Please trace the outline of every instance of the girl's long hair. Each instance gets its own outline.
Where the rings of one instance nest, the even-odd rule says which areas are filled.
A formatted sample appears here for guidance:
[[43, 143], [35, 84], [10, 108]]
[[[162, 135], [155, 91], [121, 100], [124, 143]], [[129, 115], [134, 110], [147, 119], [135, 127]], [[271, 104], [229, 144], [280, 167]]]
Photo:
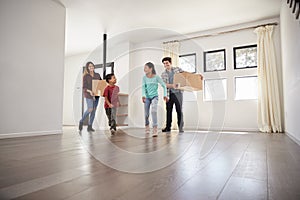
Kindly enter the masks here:
[[154, 64], [150, 62], [146, 63], [145, 65], [152, 69], [152, 74], [155, 74], [156, 76], [156, 72]]
[[94, 63], [90, 61], [86, 63], [83, 75], [84, 77], [86, 74], [90, 74], [90, 72], [88, 68], [91, 63], [94, 67], [95, 67]]

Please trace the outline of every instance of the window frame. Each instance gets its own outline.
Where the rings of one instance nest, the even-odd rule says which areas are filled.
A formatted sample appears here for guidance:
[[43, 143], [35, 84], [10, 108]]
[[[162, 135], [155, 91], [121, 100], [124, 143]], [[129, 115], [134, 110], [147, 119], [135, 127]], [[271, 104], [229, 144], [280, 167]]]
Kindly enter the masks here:
[[[226, 49], [224, 48], [225, 49], [221, 49], [209, 51], [205, 51], [203, 52], [204, 64], [204, 72], [215, 72], [222, 71], [226, 71]], [[218, 52], [223, 52], [223, 56], [224, 60], [223, 58], [224, 69], [207, 70], [207, 66], [205, 65], [207, 65], [206, 61], [207, 61], [206, 55], [213, 53], [217, 53]]]
[[[102, 76], [101, 76], [104, 81], [106, 76], [106, 75], [110, 73], [106, 73], [107, 68], [111, 68], [111, 73], [114, 73], [114, 62], [109, 62], [107, 63], [106, 64], [106, 70], [104, 71], [103, 72]], [[103, 64], [95, 64], [95, 68], [100, 68], [101, 69], [102, 68], [103, 70]]]
[[246, 66], [241, 68], [237, 68], [236, 57], [236, 50], [243, 49], [251, 48], [256, 47], [256, 53], [257, 51], [257, 44], [253, 44], [251, 45], [247, 45], [235, 47], [233, 47], [233, 56], [234, 66], [234, 70], [246, 69], [257, 68], [257, 64], [256, 66]]
[[[194, 56], [195, 58], [195, 64], [194, 62], [195, 65], [194, 72], [189, 72], [192, 73], [197, 73], [197, 60], [196, 53], [189, 53], [191, 54], [187, 54], [179, 55], [179, 59], [181, 57]], [[180, 68], [182, 67], [180, 66], [179, 66]]]

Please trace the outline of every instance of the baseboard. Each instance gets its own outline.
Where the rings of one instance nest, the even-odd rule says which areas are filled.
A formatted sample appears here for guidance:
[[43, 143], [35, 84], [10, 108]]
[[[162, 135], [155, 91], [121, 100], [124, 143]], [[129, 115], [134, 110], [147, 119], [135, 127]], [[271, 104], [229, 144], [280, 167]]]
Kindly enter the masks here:
[[[208, 127], [204, 127], [188, 126], [184, 126], [184, 130], [195, 130], [204, 131], [202, 130], [208, 131], [206, 130], [215, 131], [226, 131], [243, 132], [259, 132], [259, 129], [255, 128], [240, 128], [224, 127], [220, 128]], [[144, 128], [146, 127], [142, 126], [138, 125], [140, 126], [129, 126], [129, 128]], [[160, 129], [164, 127], [158, 127]]]
[[294, 136], [287, 132], [285, 132], [286, 135], [296, 143], [300, 146], [300, 140], [294, 137]]
[[57, 134], [61, 134], [64, 132], [61, 130], [53, 130], [49, 131], [38, 131], [26, 132], [12, 133], [4, 134], [0, 134], [0, 139], [6, 139], [10, 138], [25, 137], [35, 136], [50, 135]]
[[241, 132], [239, 131], [248, 132], [259, 132], [259, 129], [257, 128], [243, 128], [227, 127], [201, 127], [189, 126], [185, 126], [184, 129], [202, 130], [219, 131], [236, 131]]

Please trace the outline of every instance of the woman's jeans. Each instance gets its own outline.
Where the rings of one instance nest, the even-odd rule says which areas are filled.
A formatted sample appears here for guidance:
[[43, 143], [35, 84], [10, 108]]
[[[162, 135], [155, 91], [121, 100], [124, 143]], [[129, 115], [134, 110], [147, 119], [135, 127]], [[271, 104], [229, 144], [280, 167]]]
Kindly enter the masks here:
[[156, 96], [157, 97], [150, 98], [146, 98], [144, 105], [145, 122], [145, 126], [148, 126], [149, 124], [150, 104], [151, 106], [151, 111], [153, 127], [157, 127], [157, 109], [158, 101], [158, 97]]
[[[83, 122], [88, 115], [90, 114], [90, 116], [89, 120], [88, 125], [92, 125], [94, 120], [97, 106], [99, 101], [99, 97], [95, 97], [95, 99], [84, 98], [86, 99], [87, 109], [84, 113], [81, 120], [80, 121], [82, 124]], [[92, 109], [91, 113], [89, 110], [91, 110]]]

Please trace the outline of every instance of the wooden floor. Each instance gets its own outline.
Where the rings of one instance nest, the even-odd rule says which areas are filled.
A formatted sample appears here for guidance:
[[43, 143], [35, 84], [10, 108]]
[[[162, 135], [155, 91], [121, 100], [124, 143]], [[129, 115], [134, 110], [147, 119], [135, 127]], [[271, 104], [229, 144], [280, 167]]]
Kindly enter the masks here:
[[148, 137], [142, 129], [131, 129], [119, 130], [115, 136], [111, 137], [109, 132], [100, 131], [90, 134], [84, 131], [80, 134], [72, 127], [64, 128], [64, 135], [57, 135], [7, 139], [0, 140], [0, 199], [29, 199], [33, 200], [60, 199], [76, 200], [93, 199], [122, 199], [126, 200], [145, 199], [174, 199], [178, 200], [197, 199], [290, 199], [300, 199], [300, 147], [284, 134], [240, 133], [192, 132], [188, 131], [181, 135], [175, 131], [168, 135], [162, 133], [156, 138]]

